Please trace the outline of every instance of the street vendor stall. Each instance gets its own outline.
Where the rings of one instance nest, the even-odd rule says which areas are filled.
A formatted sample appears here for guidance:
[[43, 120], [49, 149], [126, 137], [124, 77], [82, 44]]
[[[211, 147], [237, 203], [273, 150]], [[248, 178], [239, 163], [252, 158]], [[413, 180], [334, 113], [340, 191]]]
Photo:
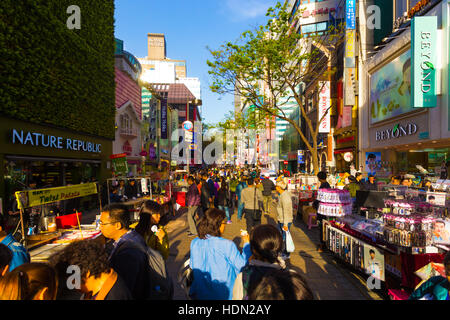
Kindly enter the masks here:
[[149, 177], [144, 177], [122, 178], [111, 178], [107, 180], [108, 203], [110, 204], [116, 202], [121, 203], [129, 207], [132, 214], [131, 221], [137, 221], [138, 219], [139, 209], [144, 201], [153, 199], [152, 194], [152, 179]]
[[[337, 257], [373, 279], [379, 280], [386, 290], [402, 288], [411, 293], [424, 278], [418, 270], [434, 264], [442, 263], [444, 255], [450, 244], [450, 220], [448, 214], [450, 196], [448, 193], [430, 192], [408, 188], [403, 186], [388, 185], [380, 187], [381, 191], [373, 191], [357, 192], [356, 203], [359, 209], [356, 213], [351, 210], [336, 211], [335, 206], [319, 204], [319, 209], [323, 214], [334, 217], [324, 222], [323, 239], [328, 247]], [[322, 191], [326, 194], [319, 195], [318, 199], [322, 201], [332, 201], [340, 193], [333, 189]], [[437, 204], [436, 198], [440, 199]]]
[[[82, 226], [80, 222], [82, 214], [77, 209], [75, 213], [65, 214], [61, 212], [55, 214], [51, 211], [44, 210], [45, 206], [77, 198], [98, 194], [98, 187], [96, 183], [85, 183], [87, 184], [74, 185], [62, 187], [21, 191], [15, 194], [20, 212], [20, 222], [23, 244], [30, 252], [32, 258], [47, 250], [41, 247], [45, 245], [47, 249], [52, 248], [52, 252], [59, 249], [55, 249], [65, 243], [69, 243], [75, 240], [82, 239], [90, 239], [98, 236], [101, 232], [97, 230], [95, 224], [91, 226]], [[101, 201], [99, 197], [99, 213], [101, 210]], [[39, 252], [34, 251], [39, 247]]]

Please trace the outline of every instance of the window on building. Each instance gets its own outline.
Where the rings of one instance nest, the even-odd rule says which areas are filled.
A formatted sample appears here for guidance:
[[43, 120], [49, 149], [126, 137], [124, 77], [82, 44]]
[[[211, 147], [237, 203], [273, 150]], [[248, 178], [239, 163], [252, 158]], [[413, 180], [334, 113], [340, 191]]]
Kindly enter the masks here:
[[125, 115], [121, 115], [120, 118], [121, 128], [124, 129], [132, 129], [132, 122], [128, 114], [123, 114]]
[[395, 0], [395, 6], [394, 4], [395, 12], [395, 19], [402, 17], [404, 14], [404, 13], [408, 11], [408, 0]]

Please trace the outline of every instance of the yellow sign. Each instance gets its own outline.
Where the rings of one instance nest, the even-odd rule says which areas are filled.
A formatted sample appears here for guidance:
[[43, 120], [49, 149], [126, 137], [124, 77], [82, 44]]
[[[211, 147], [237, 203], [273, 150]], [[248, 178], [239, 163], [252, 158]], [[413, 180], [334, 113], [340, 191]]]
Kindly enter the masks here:
[[345, 41], [346, 39], [346, 44], [345, 57], [346, 57], [350, 58], [355, 57], [356, 52], [356, 35], [355, 30], [346, 30], [346, 36]]
[[16, 192], [16, 198], [18, 203], [19, 209], [23, 209], [46, 204], [63, 200], [67, 200], [75, 198], [82, 197], [94, 194], [97, 194], [97, 190], [96, 183], [87, 183], [83, 184], [68, 186], [44, 189], [40, 189]]

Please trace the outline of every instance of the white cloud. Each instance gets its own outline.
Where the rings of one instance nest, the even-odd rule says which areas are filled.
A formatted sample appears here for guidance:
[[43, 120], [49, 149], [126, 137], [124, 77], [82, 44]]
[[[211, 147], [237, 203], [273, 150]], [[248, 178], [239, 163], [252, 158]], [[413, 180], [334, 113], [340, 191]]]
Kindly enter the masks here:
[[266, 15], [267, 9], [271, 6], [273, 6], [277, 3], [273, 0], [225, 0], [227, 11], [231, 11], [232, 16], [230, 17], [234, 20], [240, 20], [251, 19], [262, 16]]

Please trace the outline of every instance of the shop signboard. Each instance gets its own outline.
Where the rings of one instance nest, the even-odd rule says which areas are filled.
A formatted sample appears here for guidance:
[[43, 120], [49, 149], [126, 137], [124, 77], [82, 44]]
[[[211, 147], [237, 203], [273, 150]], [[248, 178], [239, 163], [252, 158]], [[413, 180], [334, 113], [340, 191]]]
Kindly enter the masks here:
[[414, 110], [411, 104], [411, 51], [408, 50], [378, 70], [372, 73], [370, 77], [370, 89], [369, 104], [370, 124], [372, 124], [398, 116]]
[[321, 90], [319, 96], [319, 106], [318, 121], [322, 120], [319, 124], [319, 133], [329, 133], [331, 125], [330, 116], [331, 99], [330, 94], [330, 84], [327, 80], [326, 82], [319, 82], [319, 87]]
[[97, 188], [96, 183], [87, 183], [83, 184], [68, 186], [44, 189], [30, 190], [26, 191], [16, 192], [16, 198], [20, 209], [23, 209], [55, 202], [65, 200], [97, 194]]
[[411, 29], [411, 52], [412, 50], [411, 64], [412, 68], [411, 73], [411, 106], [415, 108], [432, 107], [436, 107], [437, 103], [436, 86], [436, 82], [437, 48], [437, 16], [421, 16], [412, 18]]
[[123, 175], [128, 173], [128, 165], [126, 155], [126, 153], [121, 153], [123, 154], [118, 154], [110, 156], [110, 157], [112, 160], [113, 168], [116, 175]]
[[81, 151], [95, 153], [101, 153], [101, 149], [102, 145], [93, 143], [88, 141], [66, 138], [60, 136], [48, 135], [43, 133], [35, 132], [27, 132], [23, 130], [19, 130], [13, 129], [11, 135], [11, 140], [13, 144], [29, 145], [36, 147], [40, 147], [69, 150], [74, 151]]

